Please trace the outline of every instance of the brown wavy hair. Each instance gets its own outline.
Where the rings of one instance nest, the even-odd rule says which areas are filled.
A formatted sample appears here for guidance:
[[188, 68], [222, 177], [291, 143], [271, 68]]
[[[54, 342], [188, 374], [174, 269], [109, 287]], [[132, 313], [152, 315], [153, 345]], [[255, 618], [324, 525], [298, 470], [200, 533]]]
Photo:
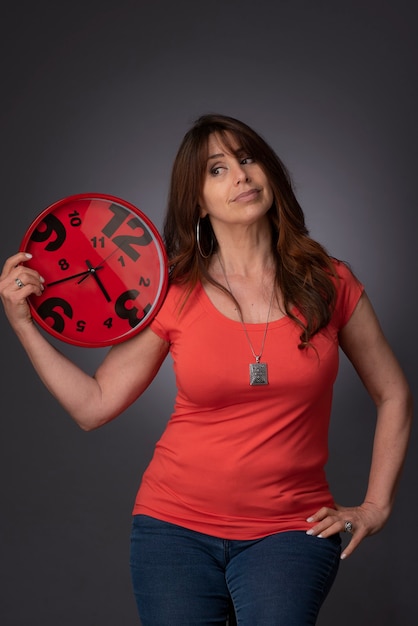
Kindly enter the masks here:
[[[188, 295], [199, 281], [205, 279], [224, 291], [228, 291], [210, 276], [208, 269], [211, 257], [217, 251], [217, 242], [208, 216], [200, 220], [200, 246], [205, 256], [200, 253], [197, 245], [196, 230], [200, 213], [198, 201], [202, 190], [207, 163], [208, 138], [215, 132], [229, 151], [237, 155], [237, 150], [233, 148], [231, 139], [238, 143], [240, 154], [248, 154], [260, 165], [267, 177], [272, 188], [274, 200], [268, 214], [271, 227], [273, 252], [276, 268], [276, 281], [281, 290], [286, 314], [302, 327], [300, 348], [306, 347], [315, 334], [329, 323], [336, 300], [335, 273], [334, 263], [322, 245], [310, 238], [305, 222], [304, 214], [295, 196], [288, 171], [280, 159], [264, 139], [246, 124], [234, 118], [216, 114], [208, 114], [200, 117], [185, 135], [175, 158], [172, 170], [167, 211], [163, 234], [170, 265], [170, 283], [188, 285]], [[291, 310], [292, 306], [296, 306], [303, 318], [296, 317]]]

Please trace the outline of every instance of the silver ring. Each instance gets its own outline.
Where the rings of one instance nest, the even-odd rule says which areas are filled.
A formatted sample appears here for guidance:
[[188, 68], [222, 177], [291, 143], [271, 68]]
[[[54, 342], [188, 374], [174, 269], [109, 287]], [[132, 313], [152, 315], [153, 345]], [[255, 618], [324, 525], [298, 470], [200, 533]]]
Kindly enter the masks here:
[[16, 278], [15, 281], [18, 287], [20, 288], [24, 287], [24, 283], [22, 282], [20, 278]]
[[353, 533], [353, 525], [351, 521], [345, 521], [344, 528], [344, 532]]

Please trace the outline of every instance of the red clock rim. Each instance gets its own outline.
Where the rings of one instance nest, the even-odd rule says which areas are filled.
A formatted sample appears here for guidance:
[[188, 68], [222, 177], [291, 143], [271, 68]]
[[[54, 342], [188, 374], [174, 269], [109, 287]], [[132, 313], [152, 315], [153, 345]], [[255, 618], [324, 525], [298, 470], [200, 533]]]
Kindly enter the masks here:
[[158, 245], [158, 250], [161, 256], [162, 261], [160, 268], [162, 274], [161, 279], [161, 286], [153, 307], [149, 314], [130, 332], [117, 338], [108, 341], [88, 342], [84, 342], [68, 338], [63, 336], [52, 328], [45, 324], [44, 320], [39, 316], [30, 298], [28, 299], [32, 316], [35, 320], [44, 330], [57, 339], [71, 345], [80, 347], [91, 348], [98, 348], [109, 347], [123, 342], [137, 334], [149, 325], [159, 310], [165, 298], [168, 286], [168, 260], [164, 244], [161, 236], [158, 230], [150, 218], [137, 207], [131, 203], [119, 197], [110, 194], [96, 193], [82, 193], [68, 196], [54, 202], [39, 213], [26, 230], [19, 247], [19, 251], [24, 252], [33, 232], [40, 222], [53, 210], [71, 202], [90, 199], [91, 200], [103, 200], [119, 204], [137, 214], [139, 218], [143, 221], [152, 233], [155, 241]]

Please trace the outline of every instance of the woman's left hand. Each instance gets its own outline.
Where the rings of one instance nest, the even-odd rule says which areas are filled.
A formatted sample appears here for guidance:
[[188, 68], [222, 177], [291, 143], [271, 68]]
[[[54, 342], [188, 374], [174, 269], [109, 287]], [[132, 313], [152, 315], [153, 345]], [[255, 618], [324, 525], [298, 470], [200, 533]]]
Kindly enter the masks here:
[[325, 538], [340, 532], [348, 532], [353, 536], [341, 555], [341, 560], [351, 555], [365, 537], [375, 534], [382, 529], [389, 516], [389, 511], [384, 511], [374, 504], [370, 502], [365, 502], [361, 505], [356, 507], [347, 507], [336, 505], [335, 509], [324, 507], [307, 519], [308, 522], [316, 524], [306, 533], [315, 536]]

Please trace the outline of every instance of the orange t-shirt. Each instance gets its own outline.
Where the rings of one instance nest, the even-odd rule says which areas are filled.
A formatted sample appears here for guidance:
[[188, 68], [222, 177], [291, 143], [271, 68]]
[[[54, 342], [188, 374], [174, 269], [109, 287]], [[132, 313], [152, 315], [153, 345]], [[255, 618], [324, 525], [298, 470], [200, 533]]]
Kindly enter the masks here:
[[[298, 350], [300, 328], [288, 316], [269, 323], [262, 359], [268, 366], [269, 385], [249, 386], [249, 364], [254, 361], [242, 324], [227, 318], [214, 307], [200, 284], [195, 288], [183, 309], [184, 287], [171, 286], [162, 307], [151, 325], [152, 330], [170, 344], [178, 390], [173, 413], [155, 449], [153, 457], [143, 476], [134, 507], [133, 514], [144, 514], [201, 532], [227, 539], [251, 539], [286, 530], [307, 530], [306, 518], [323, 506], [334, 505], [324, 471], [328, 455], [328, 432], [333, 386], [337, 374], [339, 353], [338, 332], [348, 321], [361, 295], [363, 287], [344, 264], [335, 262], [339, 278], [337, 304], [330, 324], [312, 339], [315, 349]], [[248, 324], [247, 329], [256, 354], [262, 344], [265, 324]]]

